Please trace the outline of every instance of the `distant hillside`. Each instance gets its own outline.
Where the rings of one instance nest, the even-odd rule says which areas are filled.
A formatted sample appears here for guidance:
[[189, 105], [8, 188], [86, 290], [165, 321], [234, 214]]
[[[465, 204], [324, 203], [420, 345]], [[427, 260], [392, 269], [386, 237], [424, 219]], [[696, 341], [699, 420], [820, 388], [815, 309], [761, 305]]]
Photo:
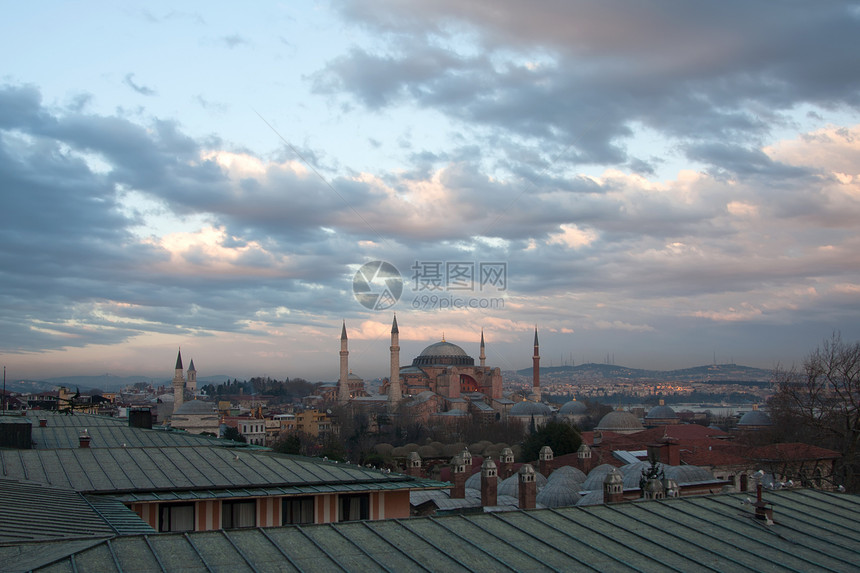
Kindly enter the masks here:
[[[725, 381], [729, 380], [748, 381], [765, 381], [770, 379], [772, 371], [732, 364], [708, 365], [682, 369], [665, 371], [637, 369], [607, 364], [588, 363], [574, 366], [540, 367], [540, 374], [550, 379], [568, 378], [573, 379], [599, 378], [643, 380], [653, 379], [685, 381]], [[529, 376], [533, 373], [531, 368], [525, 368], [515, 372], [520, 376]]]
[[[107, 374], [91, 376], [70, 376], [49, 378], [42, 380], [7, 380], [6, 386], [8, 391], [13, 392], [27, 393], [49, 391], [61, 386], [71, 389], [79, 388], [83, 393], [93, 389], [99, 389], [105, 391], [116, 391], [136, 383], [146, 383], [158, 386], [171, 382], [172, 378], [156, 378], [141, 376], [119, 376]], [[215, 375], [204, 377], [198, 377], [198, 387], [209, 383], [216, 384], [226, 382], [229, 377], [222, 375]]]

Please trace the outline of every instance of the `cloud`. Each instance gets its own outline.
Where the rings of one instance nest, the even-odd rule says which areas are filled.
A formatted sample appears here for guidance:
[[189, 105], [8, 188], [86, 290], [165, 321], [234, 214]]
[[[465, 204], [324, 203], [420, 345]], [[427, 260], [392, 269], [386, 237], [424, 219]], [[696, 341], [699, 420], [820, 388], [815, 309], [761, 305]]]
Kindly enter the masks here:
[[149, 87], [142, 85], [137, 84], [134, 80], [134, 73], [128, 73], [124, 78], [123, 83], [132, 89], [136, 92], [141, 95], [148, 96], [154, 96], [157, 92], [153, 89]]
[[221, 37], [220, 42], [227, 46], [230, 50], [240, 46], [249, 44], [248, 40], [238, 34], [233, 34]]

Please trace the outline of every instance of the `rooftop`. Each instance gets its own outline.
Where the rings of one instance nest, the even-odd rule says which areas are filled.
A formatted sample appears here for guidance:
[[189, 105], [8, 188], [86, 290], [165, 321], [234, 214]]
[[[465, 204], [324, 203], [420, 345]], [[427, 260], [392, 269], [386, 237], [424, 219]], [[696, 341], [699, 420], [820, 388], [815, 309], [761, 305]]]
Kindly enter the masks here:
[[0, 546], [0, 558], [21, 570], [82, 571], [357, 571], [408, 570], [451, 571], [541, 570], [644, 571], [675, 570], [757, 571], [808, 570], [855, 571], [860, 557], [860, 497], [812, 490], [789, 490], [765, 494], [775, 509], [773, 526], [754, 518], [754, 508], [745, 502], [746, 494], [730, 494], [595, 506], [450, 516], [174, 534], [135, 535], [71, 544]]

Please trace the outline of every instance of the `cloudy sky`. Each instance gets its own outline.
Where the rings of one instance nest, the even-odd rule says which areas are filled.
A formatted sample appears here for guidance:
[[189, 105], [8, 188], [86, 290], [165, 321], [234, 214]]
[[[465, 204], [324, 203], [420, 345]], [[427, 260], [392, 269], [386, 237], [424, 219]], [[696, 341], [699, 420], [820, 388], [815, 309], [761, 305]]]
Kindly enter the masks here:
[[[729, 361], [764, 368], [796, 362], [836, 329], [851, 341], [860, 338], [860, 13], [857, 2], [748, 0], [715, 2], [354, 0], [325, 2], [51, 2], [9, 4], [0, 23], [0, 242], [0, 358], [12, 378], [105, 373], [170, 377], [177, 346], [205, 374], [336, 379], [341, 320], [348, 324], [352, 370], [368, 378], [385, 375], [391, 314], [397, 311], [404, 363], [443, 334], [475, 355], [483, 327], [489, 363], [506, 369], [530, 366], [532, 328], [540, 328], [543, 364], [598, 362], [666, 369]], [[354, 296], [355, 272], [372, 260], [388, 262], [403, 278], [399, 301], [379, 298], [379, 311], [363, 307]], [[369, 293], [380, 294], [386, 283], [373, 279]]]

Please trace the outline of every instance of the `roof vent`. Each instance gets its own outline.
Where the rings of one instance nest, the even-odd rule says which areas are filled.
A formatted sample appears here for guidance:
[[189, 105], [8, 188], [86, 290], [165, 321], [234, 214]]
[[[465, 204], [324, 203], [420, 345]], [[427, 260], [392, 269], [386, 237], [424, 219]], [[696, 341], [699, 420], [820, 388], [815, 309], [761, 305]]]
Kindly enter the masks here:
[[86, 428], [83, 433], [79, 437], [79, 448], [89, 448], [90, 446], [91, 438], [88, 433]]
[[40, 418], [39, 421], [39, 427], [43, 427], [41, 428], [47, 427], [47, 419], [45, 418]]

